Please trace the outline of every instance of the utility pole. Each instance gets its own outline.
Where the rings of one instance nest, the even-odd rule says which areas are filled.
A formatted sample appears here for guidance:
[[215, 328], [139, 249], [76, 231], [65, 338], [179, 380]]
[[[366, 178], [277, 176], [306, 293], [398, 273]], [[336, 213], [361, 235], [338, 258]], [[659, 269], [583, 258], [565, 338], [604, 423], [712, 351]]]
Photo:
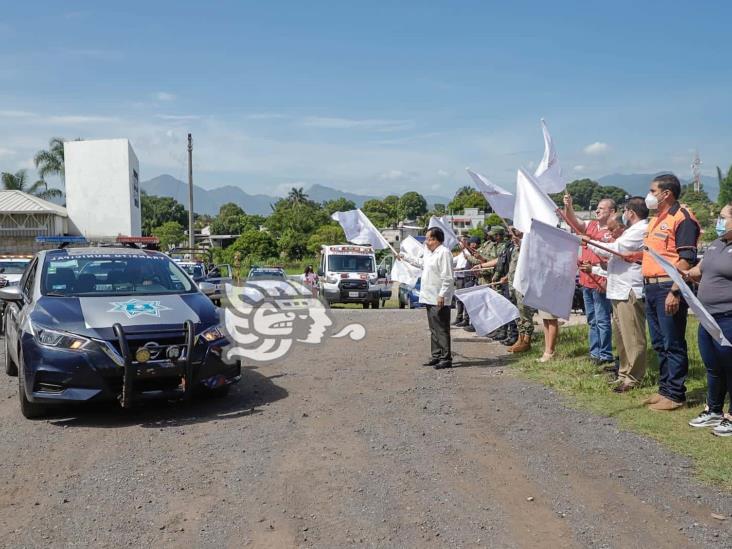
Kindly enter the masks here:
[[192, 141], [192, 137], [190, 133], [188, 133], [188, 173], [189, 195], [189, 247], [194, 249], [195, 245], [194, 233], [193, 186], [192, 154], [193, 148]]

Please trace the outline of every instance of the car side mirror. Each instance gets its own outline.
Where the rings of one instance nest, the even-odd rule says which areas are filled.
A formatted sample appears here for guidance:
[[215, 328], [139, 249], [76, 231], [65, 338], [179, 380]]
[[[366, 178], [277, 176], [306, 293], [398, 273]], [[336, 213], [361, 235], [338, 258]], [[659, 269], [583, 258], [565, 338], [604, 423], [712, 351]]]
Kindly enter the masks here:
[[211, 283], [203, 281], [198, 283], [198, 287], [203, 293], [207, 295], [211, 294], [215, 292], [215, 285]]
[[325, 276], [324, 270], [320, 269], [317, 271], [317, 275], [321, 277]]
[[0, 300], [14, 302], [19, 302], [23, 300], [23, 298], [20, 286], [14, 285], [16, 286], [7, 286], [0, 289]]
[[377, 277], [380, 278], [384, 278], [387, 276], [386, 269], [382, 268], [379, 268], [377, 272]]

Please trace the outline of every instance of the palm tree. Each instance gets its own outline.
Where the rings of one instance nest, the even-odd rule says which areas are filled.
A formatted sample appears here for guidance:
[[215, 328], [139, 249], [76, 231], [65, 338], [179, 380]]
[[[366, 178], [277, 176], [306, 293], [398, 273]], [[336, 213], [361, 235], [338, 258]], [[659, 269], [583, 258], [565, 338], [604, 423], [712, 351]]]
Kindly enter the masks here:
[[287, 198], [289, 202], [297, 205], [305, 203], [308, 199], [308, 195], [304, 192], [303, 187], [297, 188], [293, 187], [289, 193]]
[[27, 170], [19, 170], [14, 174], [6, 172], [2, 172], [1, 179], [5, 190], [18, 190], [47, 200], [53, 198], [61, 197], [62, 193], [59, 189], [49, 188], [45, 180], [41, 179], [28, 187]]
[[63, 183], [65, 183], [64, 150], [63, 139], [55, 137], [49, 141], [49, 146], [48, 150], [41, 150], [36, 153], [33, 160], [41, 180], [45, 180], [48, 175], [56, 175], [60, 177]]

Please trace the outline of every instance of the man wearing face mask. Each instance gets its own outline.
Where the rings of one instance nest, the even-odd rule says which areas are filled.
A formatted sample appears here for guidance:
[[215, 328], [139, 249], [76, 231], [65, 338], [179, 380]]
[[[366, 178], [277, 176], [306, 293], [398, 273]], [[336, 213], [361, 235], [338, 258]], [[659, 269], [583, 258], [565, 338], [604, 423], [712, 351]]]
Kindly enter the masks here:
[[[607, 251], [593, 246], [596, 244], [621, 254], [639, 252], [642, 248], [645, 236], [647, 232], [649, 211], [643, 197], [636, 196], [629, 199], [625, 204], [622, 221], [628, 228], [612, 243], [595, 242], [586, 236], [582, 237], [593, 252], [608, 259], [607, 274], [607, 296], [612, 305], [612, 322], [619, 358], [619, 369], [617, 382], [612, 391], [619, 394], [629, 392], [642, 381], [646, 370], [646, 346], [645, 313], [643, 299], [643, 279], [640, 264], [628, 261]], [[613, 220], [607, 225], [612, 229]]]
[[[681, 271], [685, 279], [699, 282], [698, 298], [708, 312], [713, 316], [726, 338], [732, 342], [732, 202], [721, 209], [715, 230], [719, 238], [709, 245], [702, 261], [690, 271]], [[698, 331], [698, 339], [699, 351], [707, 371], [707, 405], [700, 415], [689, 422], [691, 427], [713, 427], [713, 434], [719, 436], [732, 436], [732, 347], [722, 346], [700, 323]], [[729, 413], [724, 415], [724, 404], [727, 394], [730, 398]]]
[[[653, 348], [657, 354], [660, 372], [658, 393], [644, 402], [654, 411], [670, 411], [682, 407], [686, 398], [685, 382], [688, 371], [688, 356], [685, 336], [688, 308], [681, 296], [680, 289], [646, 250], [643, 254], [642, 267], [644, 286], [646, 315]], [[650, 190], [645, 200], [648, 209], [657, 211], [656, 217], [650, 219], [647, 236], [644, 241], [645, 247], [651, 249], [682, 270], [688, 270], [696, 263], [697, 249], [700, 227], [693, 215], [678, 203], [682, 185], [674, 174], [664, 174], [656, 177], [651, 183]]]

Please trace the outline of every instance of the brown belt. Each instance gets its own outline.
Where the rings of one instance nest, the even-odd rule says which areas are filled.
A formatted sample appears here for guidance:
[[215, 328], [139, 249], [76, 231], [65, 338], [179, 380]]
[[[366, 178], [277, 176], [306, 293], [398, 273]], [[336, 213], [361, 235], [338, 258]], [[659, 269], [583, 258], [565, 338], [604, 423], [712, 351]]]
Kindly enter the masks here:
[[655, 284], [665, 282], [672, 282], [673, 280], [671, 277], [667, 276], [661, 276], [659, 277], [645, 277], [643, 278], [644, 282], [644, 284], [648, 285], [649, 284]]

